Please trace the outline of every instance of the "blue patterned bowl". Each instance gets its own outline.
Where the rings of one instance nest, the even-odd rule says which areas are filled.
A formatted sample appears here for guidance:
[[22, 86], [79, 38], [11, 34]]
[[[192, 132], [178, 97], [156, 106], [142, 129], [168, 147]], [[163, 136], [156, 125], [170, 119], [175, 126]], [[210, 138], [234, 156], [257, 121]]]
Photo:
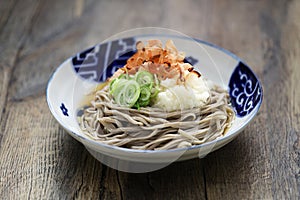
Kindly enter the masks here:
[[[258, 111], [262, 102], [262, 87], [260, 82], [250, 68], [236, 56], [226, 50], [209, 43], [203, 41], [182, 36], [166, 34], [149, 34], [145, 35], [136, 35], [124, 38], [115, 38], [111, 39], [79, 53], [63, 62], [53, 74], [49, 81], [47, 89], [47, 101], [51, 112], [57, 121], [66, 129], [69, 134], [82, 143], [93, 156], [105, 164], [111, 167], [122, 171], [135, 172], [141, 172], [152, 171], [163, 167], [177, 160], [185, 160], [197, 157], [202, 157], [215, 150], [220, 148], [235, 138], [246, 126], [254, 117]], [[187, 148], [168, 150], [153, 151], [147, 150], [134, 150], [102, 144], [98, 142], [94, 141], [83, 134], [79, 127], [77, 119], [77, 111], [83, 99], [99, 82], [103, 82], [106, 78], [111, 76], [116, 69], [125, 65], [126, 61], [135, 51], [135, 43], [140, 40], [145, 41], [154, 38], [162, 40], [172, 39], [179, 50], [186, 53], [186, 61], [193, 65], [207, 78], [211, 80], [215, 83], [227, 89], [231, 98], [232, 105], [236, 113], [236, 118], [231, 127], [225, 135], [213, 141]]]

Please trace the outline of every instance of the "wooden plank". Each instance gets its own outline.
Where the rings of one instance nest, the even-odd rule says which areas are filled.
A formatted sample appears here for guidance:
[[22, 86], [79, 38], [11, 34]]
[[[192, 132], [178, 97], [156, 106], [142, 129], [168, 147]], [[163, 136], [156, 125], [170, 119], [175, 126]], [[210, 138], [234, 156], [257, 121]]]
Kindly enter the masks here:
[[[114, 170], [108, 170], [92, 157], [88, 153], [81, 144], [68, 135], [50, 115], [44, 96], [20, 102], [9, 102], [7, 106], [11, 108], [4, 116], [6, 120], [0, 154], [1, 165], [0, 166], [0, 196], [4, 199], [64, 199], [68, 198], [91, 199], [98, 197], [101, 179], [105, 178], [103, 185], [110, 189], [102, 194], [109, 198], [117, 195], [118, 186], [116, 176]], [[113, 190], [114, 194], [108, 191]]]
[[187, 161], [174, 163], [169, 166], [158, 171], [142, 174], [134, 174], [119, 172], [119, 176], [122, 192], [122, 199], [198, 199], [205, 199], [205, 184], [203, 174], [203, 164], [201, 160], [197, 159]]
[[1, 1], [0, 4], [0, 35], [2, 31], [8, 21], [9, 18], [16, 4], [16, 0], [13, 0], [9, 1]]
[[[20, 57], [23, 57], [36, 52], [37, 51], [42, 50], [48, 46], [54, 41], [61, 40], [60, 43], [62, 46], [63, 38], [67, 40], [66, 36], [80, 30], [85, 33], [88, 29], [86, 26], [90, 24], [86, 22], [90, 16], [90, 9], [94, 7], [95, 2], [92, 0], [82, 1], [84, 0], [75, 0], [77, 1], [68, 0], [62, 1], [56, 0], [50, 2], [44, 1], [39, 9], [39, 12], [31, 30], [31, 33], [27, 39], [26, 38], [25, 44]], [[74, 41], [74, 43], [85, 45], [81, 42], [82, 38], [78, 39], [78, 41]], [[73, 50], [73, 53], [76, 53], [76, 50]], [[68, 49], [67, 47], [63, 49]]]
[[[66, 59], [71, 55], [75, 54], [74, 49], [79, 49], [78, 44], [75, 42], [80, 39], [84, 34], [84, 32], [78, 30], [65, 35], [60, 38], [55, 38], [54, 41], [50, 41], [43, 47], [39, 48], [27, 55], [20, 58], [19, 62], [16, 64], [16, 68], [12, 76], [13, 83], [10, 86], [9, 99], [15, 101], [19, 101], [25, 98], [32, 96], [37, 96], [45, 93], [46, 86], [49, 79], [54, 70]], [[62, 43], [69, 48], [61, 48]]]
[[[261, 136], [265, 129], [265, 115], [263, 115], [265, 108], [263, 104], [260, 112], [253, 122], [232, 142], [218, 151], [213, 153], [205, 158], [205, 166], [204, 171], [206, 179], [207, 191], [207, 199], [267, 199], [272, 198], [272, 192], [271, 185], [272, 181], [270, 173], [270, 164], [267, 158], [269, 157], [268, 140], [265, 136]], [[261, 32], [259, 24], [260, 14], [265, 12], [265, 6], [263, 2], [253, 2], [248, 1], [240, 4], [233, 1], [227, 2], [215, 1], [214, 12], [219, 13], [223, 13], [219, 16], [211, 19], [210, 34], [214, 42], [235, 53], [248, 63], [261, 78], [264, 61], [263, 60], [263, 50], [261, 47], [264, 38], [261, 38]], [[226, 13], [221, 11], [226, 9]]]
[[0, 64], [1, 66], [10, 67], [14, 64], [17, 53], [23, 45], [26, 37], [30, 30], [36, 9], [38, 9], [38, 1], [32, 0], [23, 1], [16, 4], [11, 12], [11, 16], [7, 18], [6, 26], [2, 27], [2, 31], [0, 37], [1, 45], [1, 49], [0, 54], [1, 58]]
[[[287, 6], [286, 11], [282, 11], [286, 14], [286, 19], [279, 19], [283, 20], [279, 43], [279, 47], [281, 50], [279, 57], [283, 57], [279, 67], [273, 73], [269, 73], [269, 79], [273, 79], [270, 87], [273, 87], [276, 81], [276, 86], [272, 91], [268, 93], [269, 98], [273, 99], [269, 107], [268, 112], [273, 125], [269, 134], [271, 146], [276, 147], [272, 149], [271, 156], [279, 159], [273, 159], [271, 164], [272, 168], [272, 177], [277, 180], [273, 182], [272, 187], [275, 199], [299, 199], [300, 197], [300, 142], [300, 125], [299, 121], [300, 111], [300, 93], [298, 88], [300, 84], [300, 70], [298, 62], [300, 55], [300, 24], [299, 20], [300, 1], [292, 1]], [[278, 98], [279, 93], [283, 94]], [[278, 128], [274, 128], [276, 124]]]
[[[10, 3], [5, 3], [1, 9], [5, 10], [1, 16], [0, 43], [1, 43], [0, 50], [0, 67], [1, 73], [0, 78], [0, 121], [2, 118], [2, 114], [5, 110], [6, 106], [6, 102], [8, 91], [8, 86], [11, 79], [11, 75], [16, 62], [17, 62], [17, 58], [21, 48], [24, 42], [24, 39], [28, 33], [30, 28], [31, 20], [34, 15], [36, 7], [36, 1], [30, 1], [24, 2], [24, 1], [16, 3], [13, 1]], [[0, 143], [2, 136], [2, 131], [0, 137]]]
[[[78, 7], [85, 6], [78, 1], [63, 2], [59, 1], [42, 4], [35, 13], [36, 18], [32, 23], [29, 37], [25, 38], [15, 66], [9, 87], [5, 84], [4, 88], [9, 90], [8, 107], [12, 108], [5, 112], [1, 126], [2, 130], [1, 135], [2, 139], [0, 153], [1, 162], [0, 171], [0, 196], [5, 199], [28, 198], [39, 199], [43, 198], [50, 199], [63, 199], [67, 198], [90, 199], [100, 198], [105, 199], [119, 199], [119, 187], [117, 183], [116, 172], [107, 168], [90, 156], [86, 150], [63, 130], [50, 114], [44, 95], [45, 87], [51, 73], [60, 63], [70, 55], [74, 54], [82, 45], [81, 41], [87, 27], [79, 25], [86, 17]], [[55, 11], [55, 18], [51, 17]], [[49, 26], [49, 23], [58, 25]], [[47, 27], [43, 26], [47, 22]], [[82, 13], [83, 17], [79, 18]]]
[[[210, 155], [206, 158], [205, 171], [208, 199], [268, 199], [272, 198], [277, 199], [299, 199], [299, 178], [297, 178], [299, 171], [299, 160], [295, 159], [299, 153], [299, 133], [291, 126], [292, 122], [290, 113], [294, 113], [294, 120], [296, 113], [289, 107], [288, 102], [292, 101], [295, 106], [297, 96], [293, 90], [293, 99], [289, 98], [290, 88], [290, 80], [295, 85], [290, 68], [285, 62], [284, 50], [281, 45], [286, 43], [288, 37], [293, 43], [286, 44], [287, 49], [298, 44], [299, 38], [299, 32], [294, 33], [294, 28], [282, 26], [289, 20], [286, 16], [286, 12], [290, 14], [290, 9], [296, 5], [295, 1], [288, 5], [287, 2], [277, 1], [266, 1], [264, 2], [248, 2], [244, 4], [235, 4], [226, 2], [226, 5], [218, 4], [218, 11], [227, 10], [226, 16], [221, 16], [223, 22], [215, 23], [223, 29], [231, 24], [233, 31], [238, 31], [239, 35], [233, 34], [235, 40], [231, 40], [227, 38], [222, 40], [242, 57], [246, 54], [246, 61], [250, 61], [255, 71], [263, 81], [264, 89], [264, 102], [258, 115], [238, 138], [224, 148]], [[283, 32], [285, 29], [292, 30], [293, 34], [284, 36]], [[298, 14], [294, 10], [291, 19], [296, 19]], [[239, 27], [235, 27], [230, 23], [237, 23]], [[294, 68], [295, 73], [299, 74], [299, 70]], [[295, 60], [290, 60], [294, 67]], [[243, 14], [236, 17], [236, 13]], [[211, 28], [216, 28], [213, 23]], [[246, 33], [251, 31], [251, 35]], [[295, 51], [296, 47], [291, 51]]]
[[[45, 91], [46, 85], [50, 76], [54, 70], [56, 68], [66, 59], [79, 51], [84, 42], [85, 30], [88, 29], [87, 24], [83, 23], [88, 16], [86, 10], [92, 2], [88, 1], [79, 8], [76, 7], [78, 1], [52, 1], [50, 2], [44, 2], [40, 7], [36, 16], [37, 16], [30, 31], [30, 35], [26, 38], [14, 73], [12, 77], [13, 83], [10, 87], [9, 99], [18, 100], [29, 96], [41, 94]], [[78, 16], [76, 12], [82, 15], [84, 16]], [[54, 16], [53, 13], [57, 13]]]

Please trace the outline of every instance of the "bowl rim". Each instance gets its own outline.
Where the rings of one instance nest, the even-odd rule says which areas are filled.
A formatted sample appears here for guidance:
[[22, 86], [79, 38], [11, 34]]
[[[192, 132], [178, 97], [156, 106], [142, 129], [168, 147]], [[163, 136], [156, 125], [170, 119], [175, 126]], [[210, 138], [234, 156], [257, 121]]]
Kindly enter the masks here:
[[[230, 134], [225, 134], [224, 136], [220, 137], [208, 142], [202, 143], [204, 144], [195, 145], [188, 147], [179, 148], [163, 150], [144, 150], [132, 149], [116, 146], [105, 144], [94, 140], [88, 137], [84, 137], [81, 135], [73, 131], [68, 127], [64, 125], [64, 124], [61, 120], [57, 118], [53, 107], [51, 106], [51, 102], [49, 96], [49, 88], [52, 81], [54, 77], [63, 66], [72, 59], [74, 55], [68, 58], [59, 65], [54, 71], [50, 77], [47, 84], [46, 91], [46, 100], [51, 113], [58, 123], [68, 132], [75, 135], [75, 139], [80, 138], [81, 140], [78, 140], [85, 146], [87, 145], [82, 141], [83, 140], [90, 144], [106, 148], [112, 150], [125, 152], [129, 153], [140, 154], [154, 154], [169, 153], [173, 153], [182, 151], [184, 152], [202, 148], [210, 145], [220, 143], [238, 135], [254, 118], [257, 114], [260, 108], [263, 101], [263, 87], [260, 81], [257, 76], [249, 66], [239, 57], [233, 53], [228, 50], [209, 42], [200, 39], [175, 35], [167, 34], [143, 34], [139, 35], [135, 35], [131, 37], [141, 37], [156, 36], [173, 37], [186, 40], [195, 41], [198, 43], [203, 44], [218, 50], [231, 57], [236, 61], [244, 63], [246, 66], [254, 76], [258, 82], [261, 90], [261, 94], [260, 99], [258, 103], [255, 108], [249, 113], [249, 117], [243, 124], [240, 128]], [[103, 44], [114, 40], [106, 40], [96, 44], [90, 47], [86, 48], [86, 49], [95, 47], [94, 46]], [[123, 39], [119, 38], [115, 40]], [[83, 51], [79, 51], [79, 53]]]

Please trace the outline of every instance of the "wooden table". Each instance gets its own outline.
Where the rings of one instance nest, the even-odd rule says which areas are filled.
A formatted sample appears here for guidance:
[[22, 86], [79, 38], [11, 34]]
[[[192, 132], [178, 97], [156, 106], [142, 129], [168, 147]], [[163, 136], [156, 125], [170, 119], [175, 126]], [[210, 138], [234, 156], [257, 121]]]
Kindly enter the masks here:
[[[283, 1], [279, 0], [245, 1], [234, 0], [172, 1], [131, 1], [116, 0], [112, 1], [70, 0], [65, 1], [13, 0], [1, 0], [0, 5], [0, 131], [0, 199], [227, 199], [300, 199], [300, 193], [300, 70], [300, 0]], [[67, 134], [50, 114], [45, 97], [45, 88], [50, 75], [58, 65], [71, 55], [105, 39], [113, 34], [132, 28], [147, 26], [156, 26], [174, 29], [194, 37], [214, 43], [235, 53], [251, 66], [264, 85], [264, 101], [258, 115], [251, 123], [233, 142], [201, 159], [196, 159], [184, 162], [175, 163], [159, 171], [141, 174], [133, 174], [117, 171], [102, 164], [92, 157], [82, 145]]]

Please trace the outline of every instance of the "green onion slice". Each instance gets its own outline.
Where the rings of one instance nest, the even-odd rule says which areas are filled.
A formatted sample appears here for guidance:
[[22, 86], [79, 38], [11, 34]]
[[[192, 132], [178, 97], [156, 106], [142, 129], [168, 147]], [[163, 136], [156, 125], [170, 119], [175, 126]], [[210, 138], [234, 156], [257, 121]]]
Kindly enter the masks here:
[[148, 101], [150, 99], [151, 95], [151, 89], [145, 85], [146, 86], [141, 86], [140, 92], [140, 96], [139, 101], [143, 101], [141, 102]]
[[154, 80], [153, 76], [150, 72], [144, 71], [140, 71], [136, 73], [135, 76], [136, 81], [142, 86], [145, 85], [150, 85], [152, 88], [153, 82], [154, 84]]
[[[140, 87], [138, 83], [136, 81], [132, 80], [127, 80], [121, 79], [115, 84], [117, 84], [112, 92], [111, 92], [117, 104], [125, 106], [127, 107], [131, 107], [136, 103], [139, 98], [140, 94]], [[125, 81], [120, 81], [123, 80]]]
[[113, 79], [110, 83], [109, 90], [112, 95], [114, 92], [118, 87], [118, 86], [123, 84], [128, 81], [124, 80], [126, 79], [121, 79], [115, 78], [117, 79]]
[[156, 98], [156, 97], [158, 94], [160, 90], [159, 90], [158, 86], [155, 86], [155, 87], [151, 89], [151, 94], [150, 98]]

